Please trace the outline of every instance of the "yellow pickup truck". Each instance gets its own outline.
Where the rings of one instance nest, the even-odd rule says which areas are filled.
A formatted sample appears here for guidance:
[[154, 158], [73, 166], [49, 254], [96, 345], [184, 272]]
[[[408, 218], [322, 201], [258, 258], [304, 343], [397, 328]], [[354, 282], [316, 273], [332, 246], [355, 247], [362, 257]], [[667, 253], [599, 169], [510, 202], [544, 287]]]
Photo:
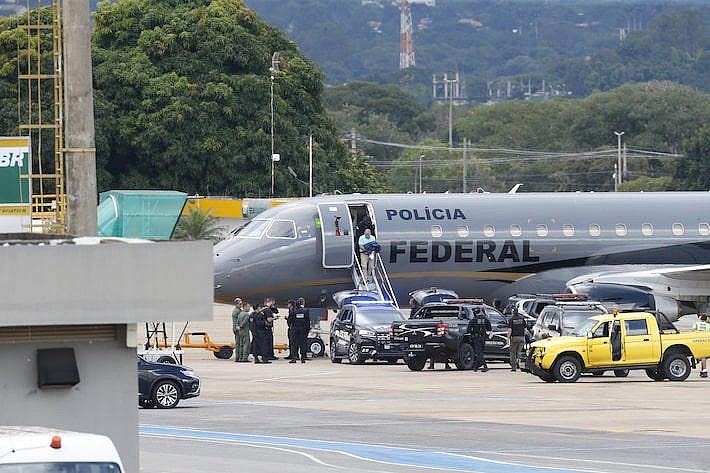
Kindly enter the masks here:
[[568, 383], [577, 381], [582, 373], [599, 373], [610, 370], [644, 369], [649, 377], [656, 381], [683, 381], [688, 377], [698, 358], [710, 357], [710, 332], [680, 332], [661, 314], [656, 315], [645, 312], [630, 312], [605, 314], [591, 317], [574, 331], [571, 336], [549, 338], [533, 343], [528, 356], [527, 370], [547, 382], [558, 381]]

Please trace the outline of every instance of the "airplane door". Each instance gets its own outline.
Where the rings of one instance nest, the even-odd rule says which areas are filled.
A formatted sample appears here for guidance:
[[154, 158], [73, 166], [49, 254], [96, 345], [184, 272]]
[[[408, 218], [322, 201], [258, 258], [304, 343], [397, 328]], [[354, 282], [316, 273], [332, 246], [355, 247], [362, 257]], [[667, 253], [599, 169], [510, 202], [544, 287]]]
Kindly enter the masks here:
[[353, 266], [354, 248], [354, 241], [352, 231], [352, 223], [350, 213], [346, 203], [325, 203], [317, 205], [320, 222], [322, 237], [322, 247], [323, 251], [322, 264], [324, 268], [349, 268]]

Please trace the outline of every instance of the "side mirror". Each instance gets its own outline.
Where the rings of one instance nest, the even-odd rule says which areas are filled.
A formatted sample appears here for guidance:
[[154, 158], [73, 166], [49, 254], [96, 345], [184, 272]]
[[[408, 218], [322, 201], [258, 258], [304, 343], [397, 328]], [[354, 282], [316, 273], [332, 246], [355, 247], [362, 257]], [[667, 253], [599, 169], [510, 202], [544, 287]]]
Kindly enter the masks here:
[[593, 338], [593, 333], [591, 331], [587, 331], [586, 333], [586, 337], [589, 338]]

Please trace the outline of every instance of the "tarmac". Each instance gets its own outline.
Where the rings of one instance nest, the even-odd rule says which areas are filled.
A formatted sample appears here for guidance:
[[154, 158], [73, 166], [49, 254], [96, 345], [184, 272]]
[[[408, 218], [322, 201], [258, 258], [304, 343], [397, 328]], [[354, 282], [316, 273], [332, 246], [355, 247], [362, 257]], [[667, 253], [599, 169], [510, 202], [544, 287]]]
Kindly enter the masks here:
[[[699, 379], [697, 369], [685, 383], [653, 382], [640, 370], [626, 378], [585, 376], [576, 384], [547, 384], [528, 374], [509, 371], [508, 364], [492, 363], [489, 373], [445, 371], [440, 364], [435, 371], [412, 372], [403, 364], [391, 365], [370, 363], [360, 366], [332, 363], [326, 358], [291, 365], [282, 359], [266, 366], [215, 359], [208, 351], [192, 350], [185, 355], [185, 361], [202, 379], [201, 397], [184, 401], [174, 410], [140, 409], [141, 472], [180, 472], [228, 471], [257, 472], [363, 472], [454, 471], [502, 473], [515, 472], [697, 472], [710, 471], [710, 381]], [[229, 340], [228, 311], [217, 307], [215, 320], [193, 328], [208, 330], [213, 338]]]

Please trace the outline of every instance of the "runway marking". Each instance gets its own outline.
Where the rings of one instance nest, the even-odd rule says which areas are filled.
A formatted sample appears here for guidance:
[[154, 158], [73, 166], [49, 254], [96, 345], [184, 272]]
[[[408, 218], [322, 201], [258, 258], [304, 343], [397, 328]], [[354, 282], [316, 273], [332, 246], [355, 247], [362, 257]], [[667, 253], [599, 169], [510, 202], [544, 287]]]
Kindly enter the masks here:
[[469, 456], [463, 456], [446, 452], [366, 444], [270, 436], [163, 427], [151, 426], [141, 426], [139, 432], [143, 435], [158, 437], [166, 437], [201, 440], [212, 440], [236, 443], [246, 443], [284, 447], [293, 447], [333, 452], [377, 463], [442, 470], [482, 473], [548, 473], [553, 471], [571, 473], [599, 471], [575, 468], [542, 467]]
[[325, 371], [323, 372], [319, 372], [302, 375], [286, 376], [260, 379], [250, 380], [247, 382], [253, 383], [260, 382], [275, 381], [288, 379], [292, 379], [305, 378], [319, 376], [328, 375], [338, 373], [338, 371]]
[[564, 457], [547, 456], [512, 453], [507, 453], [487, 452], [487, 453], [505, 456], [515, 456], [527, 458], [532, 458], [544, 460], [567, 461], [588, 463], [603, 464], [616, 465], [649, 469], [654, 469], [689, 472], [705, 473], [709, 470], [703, 470], [686, 468], [663, 466], [659, 465], [645, 464], [628, 463], [616, 461], [594, 460], [590, 459], [583, 459]]

